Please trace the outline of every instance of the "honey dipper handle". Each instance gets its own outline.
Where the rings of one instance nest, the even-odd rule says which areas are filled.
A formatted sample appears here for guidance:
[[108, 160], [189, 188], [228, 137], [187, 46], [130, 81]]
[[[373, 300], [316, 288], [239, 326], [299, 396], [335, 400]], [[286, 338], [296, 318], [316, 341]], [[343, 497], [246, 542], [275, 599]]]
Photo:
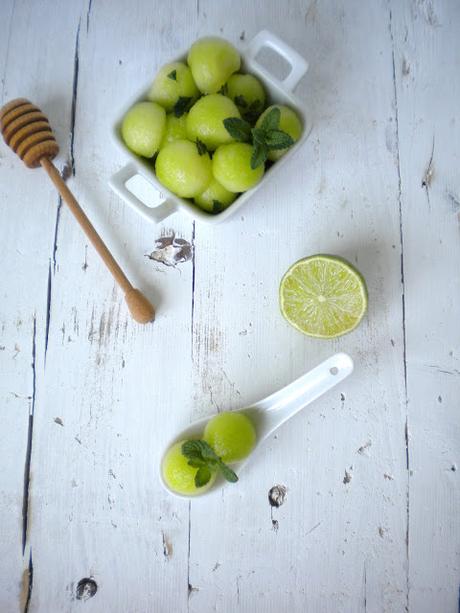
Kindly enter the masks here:
[[97, 232], [73, 195], [61, 177], [59, 172], [50, 159], [43, 157], [40, 162], [81, 227], [113, 276], [115, 280], [124, 292], [127, 304], [133, 318], [140, 323], [146, 323], [154, 319], [154, 308], [143, 294], [132, 286], [128, 279]]

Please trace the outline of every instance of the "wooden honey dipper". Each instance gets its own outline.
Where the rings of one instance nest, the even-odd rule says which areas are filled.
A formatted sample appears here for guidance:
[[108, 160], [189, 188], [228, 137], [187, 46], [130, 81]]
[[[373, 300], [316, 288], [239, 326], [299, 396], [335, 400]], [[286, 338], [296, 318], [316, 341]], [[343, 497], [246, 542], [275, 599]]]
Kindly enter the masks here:
[[147, 323], [153, 320], [155, 315], [154, 307], [141, 292], [133, 287], [105, 244], [98, 234], [52, 162], [59, 150], [58, 145], [47, 118], [37, 107], [26, 99], [20, 98], [11, 101], [0, 109], [0, 130], [6, 143], [22, 160], [28, 168], [43, 167], [73, 214], [88, 238], [123, 291], [127, 305], [133, 318], [140, 323]]

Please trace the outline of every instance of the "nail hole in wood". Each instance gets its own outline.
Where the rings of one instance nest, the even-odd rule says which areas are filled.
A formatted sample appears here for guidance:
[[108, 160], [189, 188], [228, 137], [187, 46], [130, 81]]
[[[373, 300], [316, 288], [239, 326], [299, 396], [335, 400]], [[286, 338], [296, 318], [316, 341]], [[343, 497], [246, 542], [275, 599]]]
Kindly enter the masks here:
[[76, 589], [76, 598], [79, 600], [87, 600], [95, 595], [97, 591], [98, 587], [96, 582], [91, 578], [82, 578], [78, 583]]
[[268, 496], [269, 504], [273, 507], [279, 508], [285, 501], [286, 496], [287, 492], [287, 488], [283, 485], [274, 485], [269, 491]]

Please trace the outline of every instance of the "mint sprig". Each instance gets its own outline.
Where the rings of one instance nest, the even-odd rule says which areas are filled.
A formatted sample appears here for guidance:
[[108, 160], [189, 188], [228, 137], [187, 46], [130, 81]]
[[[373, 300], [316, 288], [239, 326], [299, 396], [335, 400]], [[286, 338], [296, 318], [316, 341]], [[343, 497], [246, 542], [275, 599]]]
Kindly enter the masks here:
[[260, 127], [264, 132], [268, 132], [274, 129], [278, 129], [280, 120], [280, 111], [278, 107], [274, 107], [266, 116], [263, 120]]
[[256, 169], [259, 166], [263, 164], [266, 160], [268, 156], [268, 150], [267, 145], [263, 142], [259, 142], [255, 141], [253, 147], [250, 163], [252, 169]]
[[202, 487], [208, 483], [211, 477], [211, 471], [209, 467], [205, 465], [206, 466], [201, 466], [198, 470], [195, 476], [195, 484], [197, 488]]
[[219, 470], [227, 481], [234, 483], [238, 481], [237, 475], [230, 467], [226, 465], [207, 442], [203, 440], [189, 440], [184, 442], [181, 449], [183, 454], [188, 460], [190, 466], [198, 468], [195, 478], [195, 487], [200, 488], [207, 484], [211, 478], [213, 472]]
[[242, 142], [249, 142], [251, 138], [251, 127], [249, 123], [243, 119], [236, 117], [230, 117], [223, 120], [224, 125], [228, 133], [236, 140]]
[[265, 138], [265, 142], [269, 149], [276, 150], [284, 149], [290, 147], [294, 142], [291, 136], [285, 132], [277, 129], [274, 129], [267, 133]]
[[226, 129], [231, 136], [236, 140], [242, 142], [252, 142], [253, 148], [250, 165], [252, 169], [255, 169], [266, 161], [270, 150], [279, 150], [288, 148], [294, 144], [294, 141], [290, 135], [279, 129], [280, 115], [280, 108], [274, 107], [263, 120], [260, 127], [252, 128], [249, 122], [244, 119], [234, 117], [226, 118], [223, 122]]

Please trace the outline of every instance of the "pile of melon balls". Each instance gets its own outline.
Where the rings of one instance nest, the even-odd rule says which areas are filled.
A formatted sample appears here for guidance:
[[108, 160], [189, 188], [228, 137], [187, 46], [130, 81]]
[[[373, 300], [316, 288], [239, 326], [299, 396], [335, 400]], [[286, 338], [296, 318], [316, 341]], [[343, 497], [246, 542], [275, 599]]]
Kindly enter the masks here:
[[206, 37], [196, 41], [190, 48], [186, 64], [182, 62], [169, 63], [161, 68], [147, 94], [147, 100], [134, 104], [122, 119], [121, 134], [127, 147], [136, 154], [152, 161], [159, 182], [179, 197], [191, 199], [202, 209], [212, 214], [219, 213], [229, 206], [240, 194], [255, 186], [262, 179], [267, 165], [277, 161], [299, 138], [302, 132], [302, 124], [297, 114], [285, 105], [267, 105], [267, 95], [261, 82], [253, 75], [239, 73], [241, 62], [240, 53], [228, 42], [218, 37]]

